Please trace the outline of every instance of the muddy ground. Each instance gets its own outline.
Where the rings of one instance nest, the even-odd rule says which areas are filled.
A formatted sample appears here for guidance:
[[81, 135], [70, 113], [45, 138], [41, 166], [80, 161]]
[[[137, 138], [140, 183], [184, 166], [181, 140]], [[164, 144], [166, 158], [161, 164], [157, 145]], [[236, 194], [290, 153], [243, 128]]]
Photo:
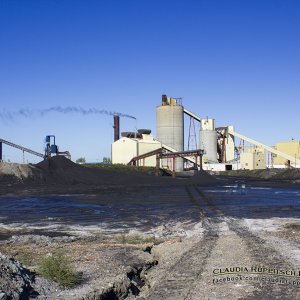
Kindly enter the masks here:
[[[79, 169], [70, 173], [68, 178], [64, 178], [67, 166], [50, 169], [45, 165], [43, 172], [34, 168], [35, 175], [28, 179], [18, 179], [13, 175], [5, 175], [1, 183], [2, 200], [17, 195], [38, 195], [56, 193], [100, 193], [108, 192], [122, 202], [122, 195], [128, 186], [135, 187], [135, 192], [145, 196], [153, 191], [150, 187], [157, 186], [168, 187], [168, 199], [181, 199], [191, 205], [199, 217], [190, 221], [186, 220], [163, 221], [154, 228], [130, 228], [126, 231], [108, 232], [99, 228], [78, 231], [39, 229], [27, 228], [23, 226], [0, 226], [0, 251], [20, 261], [32, 272], [36, 273], [39, 257], [60, 249], [66, 253], [81, 276], [81, 280], [75, 288], [64, 288], [55, 283], [36, 274], [32, 286], [35, 291], [31, 299], [296, 299], [300, 298], [300, 247], [300, 223], [296, 197], [294, 206], [289, 205], [271, 208], [267, 215], [253, 214], [238, 216], [232, 213], [213, 193], [209, 193], [207, 188], [223, 186], [234, 186], [237, 182], [258, 187], [287, 187], [298, 193], [299, 188], [287, 180], [283, 182], [258, 180], [254, 179], [221, 177], [215, 178], [203, 174], [190, 180], [186, 179], [156, 178], [149, 175], [110, 174], [110, 180], [107, 179], [107, 173], [102, 172], [100, 184], [97, 172], [81, 175]], [[224, 199], [228, 199], [228, 206], [235, 206], [232, 200], [237, 198], [235, 194], [228, 193]], [[274, 210], [280, 210], [284, 213], [279, 218]], [[55, 178], [59, 178], [62, 182], [55, 182]], [[241, 210], [237, 206], [234, 211]]]

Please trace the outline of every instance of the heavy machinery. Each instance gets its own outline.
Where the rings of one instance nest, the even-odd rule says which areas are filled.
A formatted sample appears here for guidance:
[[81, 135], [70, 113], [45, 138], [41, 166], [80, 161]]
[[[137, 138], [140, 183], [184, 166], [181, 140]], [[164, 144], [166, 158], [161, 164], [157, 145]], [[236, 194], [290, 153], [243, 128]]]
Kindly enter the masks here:
[[71, 159], [71, 156], [69, 151], [60, 152], [58, 147], [55, 142], [55, 135], [47, 135], [45, 139], [45, 153], [44, 158], [46, 159], [51, 157], [53, 153], [54, 154], [57, 155], [62, 155], [68, 158], [69, 159]]

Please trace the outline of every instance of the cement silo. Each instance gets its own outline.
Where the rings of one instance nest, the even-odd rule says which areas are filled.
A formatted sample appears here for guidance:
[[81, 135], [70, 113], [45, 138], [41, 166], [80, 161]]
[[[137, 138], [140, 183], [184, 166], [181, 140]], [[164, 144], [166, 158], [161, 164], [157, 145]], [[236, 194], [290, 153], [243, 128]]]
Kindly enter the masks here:
[[213, 119], [203, 119], [201, 120], [200, 139], [200, 149], [201, 149], [205, 150], [205, 154], [203, 156], [203, 160], [209, 162], [215, 163], [218, 162], [217, 157], [217, 133], [215, 129], [215, 120]]
[[[162, 105], [156, 108], [156, 120], [157, 140], [166, 145], [172, 148], [177, 151], [184, 151], [184, 119], [183, 106], [179, 103], [177, 99], [167, 97], [166, 95], [162, 95]], [[183, 158], [176, 158], [176, 172], [183, 171]], [[162, 166], [166, 168], [166, 164], [170, 166], [170, 162], [165, 159], [162, 162]]]

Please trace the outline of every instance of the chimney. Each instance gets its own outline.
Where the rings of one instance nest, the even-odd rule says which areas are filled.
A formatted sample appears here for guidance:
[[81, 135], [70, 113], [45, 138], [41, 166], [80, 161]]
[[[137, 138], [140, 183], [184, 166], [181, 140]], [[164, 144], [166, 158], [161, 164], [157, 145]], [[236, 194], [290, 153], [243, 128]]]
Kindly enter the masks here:
[[120, 116], [118, 115], [114, 115], [114, 127], [113, 125], [114, 131], [114, 141], [115, 141], [119, 140], [120, 136]]

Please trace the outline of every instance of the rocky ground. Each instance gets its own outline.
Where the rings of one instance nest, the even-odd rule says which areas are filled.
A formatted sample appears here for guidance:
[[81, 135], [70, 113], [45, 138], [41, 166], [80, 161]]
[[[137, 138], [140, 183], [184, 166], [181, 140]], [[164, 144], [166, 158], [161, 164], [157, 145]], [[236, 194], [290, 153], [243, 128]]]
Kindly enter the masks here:
[[[205, 219], [202, 223], [197, 225], [198, 230], [191, 235], [181, 230], [181, 235], [169, 235], [156, 241], [145, 241], [144, 237], [135, 237], [134, 243], [130, 237], [111, 236], [107, 237], [96, 236], [87, 238], [69, 239], [45, 238], [35, 235], [10, 239], [1, 242], [0, 251], [8, 256], [1, 255], [1, 291], [3, 299], [296, 299], [300, 298], [299, 277], [280, 276], [280, 279], [289, 281], [282, 284], [255, 281], [254, 277], [276, 280], [276, 276], [258, 274], [246, 279], [247, 274], [243, 273], [219, 275], [219, 270], [227, 268], [262, 267], [286, 270], [300, 270], [299, 239], [300, 220], [279, 219], [269, 220], [268, 225], [262, 220], [238, 220], [220, 216], [212, 219]], [[65, 251], [76, 267], [77, 272], [82, 273], [82, 280], [75, 288], [63, 288], [54, 282], [35, 274], [38, 257], [59, 249]], [[9, 256], [24, 262], [25, 267], [7, 257]], [[296, 228], [297, 232], [291, 231], [289, 226]]]
[[[197, 223], [171, 223], [154, 230], [146, 232], [133, 232], [126, 234], [108, 234], [94, 232], [87, 235], [77, 234], [68, 235], [64, 234], [52, 237], [48, 235], [12, 232], [0, 244], [0, 251], [7, 256], [1, 256], [2, 274], [0, 280], [2, 287], [2, 299], [19, 299], [14, 293], [22, 291], [24, 299], [230, 299], [298, 299], [300, 295], [300, 251], [299, 247], [300, 233], [300, 222], [298, 218], [239, 219], [228, 216], [214, 203], [213, 199], [205, 195], [199, 187], [187, 187], [186, 192], [197, 207], [202, 221]], [[75, 266], [82, 279], [75, 288], [63, 288], [54, 282], [39, 276], [36, 272], [39, 257], [63, 249]], [[284, 274], [277, 276], [273, 269], [283, 270]], [[23, 266], [7, 257], [11, 257], [22, 262]], [[7, 282], [17, 282], [17, 284], [7, 287]], [[7, 265], [16, 270], [7, 272]], [[268, 273], [269, 268], [274, 271]]]

